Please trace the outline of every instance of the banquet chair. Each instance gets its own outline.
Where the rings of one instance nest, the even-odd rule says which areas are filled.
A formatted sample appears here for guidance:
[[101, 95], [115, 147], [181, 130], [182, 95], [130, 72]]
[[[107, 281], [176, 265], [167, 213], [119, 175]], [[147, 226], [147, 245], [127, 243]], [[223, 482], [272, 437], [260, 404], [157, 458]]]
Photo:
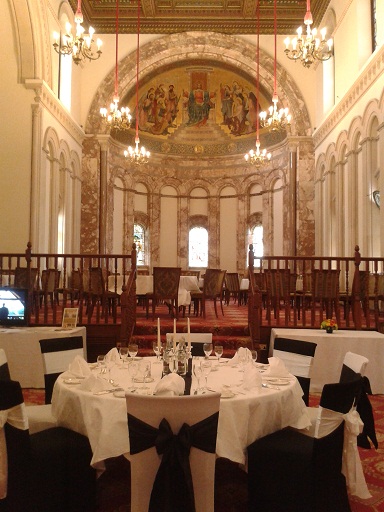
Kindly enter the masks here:
[[[174, 396], [150, 396], [130, 394], [126, 396], [130, 452], [127, 456], [130, 461], [131, 469], [131, 512], [157, 512], [164, 509], [164, 503], [168, 502], [168, 510], [182, 510], [186, 512], [214, 512], [214, 486], [216, 441], [220, 398], [219, 392], [204, 395]], [[155, 444], [157, 435], [168, 431], [168, 437], [164, 442]], [[190, 450], [185, 444], [187, 440], [191, 441]]]
[[61, 271], [57, 269], [43, 269], [41, 275], [41, 288], [35, 291], [36, 302], [40, 308], [43, 302], [43, 300], [46, 305], [49, 296], [51, 303], [52, 308], [55, 300], [58, 305], [58, 293], [59, 288]]
[[11, 380], [10, 373], [7, 358], [4, 349], [0, 349], [0, 380]]
[[236, 271], [235, 273], [226, 273], [225, 278], [225, 287], [224, 291], [225, 299], [225, 303], [229, 306], [230, 299], [233, 298], [235, 304], [237, 300], [239, 306], [240, 305], [239, 298], [240, 288], [240, 284], [239, 275]]
[[274, 339], [273, 356], [281, 359], [289, 372], [296, 376], [303, 390], [303, 400], [307, 406], [309, 402], [310, 374], [317, 345], [316, 343], [278, 337]]
[[364, 356], [350, 352], [346, 352], [342, 366], [339, 382], [348, 382], [355, 379], [359, 376], [362, 375], [361, 386], [356, 403], [356, 409], [360, 416], [364, 424], [363, 430], [358, 436], [357, 443], [359, 447], [369, 449], [371, 448], [370, 439], [376, 449], [378, 448], [378, 442], [376, 434], [373, 410], [368, 395], [372, 394], [369, 381], [365, 375], [365, 371], [369, 360]]
[[78, 305], [83, 297], [83, 279], [82, 272], [78, 269], [73, 269], [68, 277], [67, 286], [62, 287], [57, 289], [57, 295], [63, 294], [63, 307], [65, 307], [67, 303], [69, 297], [71, 305], [72, 308], [76, 299]]
[[274, 319], [278, 317], [282, 304], [284, 304], [286, 311], [289, 311], [290, 292], [290, 273], [289, 269], [264, 269], [266, 292], [266, 300], [267, 318], [271, 319], [271, 312], [273, 309], [274, 315]]
[[[204, 356], [203, 345], [205, 343], [212, 343], [212, 337], [213, 337], [212, 333], [190, 333], [190, 337], [192, 348], [192, 356]], [[170, 333], [166, 333], [166, 341], [171, 341], [175, 337], [177, 342], [182, 338], [184, 338], [186, 343], [188, 342], [188, 333], [175, 333], [177, 334]]]
[[146, 316], [148, 319], [149, 313], [149, 301], [152, 301], [152, 318], [155, 319], [155, 312], [157, 304], [161, 301], [168, 302], [170, 313], [174, 312], [175, 317], [178, 318], [179, 312], [178, 298], [181, 269], [180, 267], [153, 267], [153, 293], [146, 293]]
[[344, 422], [341, 418], [338, 426], [325, 435], [323, 430], [326, 428], [329, 414], [325, 409], [345, 414], [350, 411], [356, 398], [360, 384], [360, 378], [354, 381], [346, 383], [325, 384], [320, 401], [317, 429], [313, 434], [288, 427], [259, 439], [248, 447], [248, 472], [249, 512], [254, 512], [262, 510], [277, 512], [350, 512], [345, 476], [342, 473], [342, 463], [344, 436]]
[[90, 465], [92, 454], [88, 439], [84, 436], [68, 429], [60, 427], [53, 428], [31, 435], [28, 429], [28, 420], [25, 413], [23, 396], [20, 383], [11, 381], [0, 381], [0, 412], [5, 421], [4, 425], [0, 423], [0, 436], [3, 429], [5, 444], [0, 445], [0, 487], [0, 511], [5, 512], [89, 512], [96, 510], [96, 472]]
[[116, 322], [117, 306], [120, 295], [115, 292], [109, 291], [106, 286], [106, 270], [101, 267], [92, 267], [83, 272], [83, 280], [87, 281], [83, 285], [83, 295], [85, 299], [87, 315], [89, 319], [92, 317], [95, 306], [96, 306], [99, 314], [99, 308], [101, 308], [101, 316], [105, 317], [111, 312], [114, 319]]
[[208, 299], [212, 299], [214, 303], [214, 308], [216, 317], [218, 317], [217, 310], [217, 305], [216, 301], [219, 299], [222, 313], [224, 316], [223, 303], [223, 290], [226, 272], [226, 270], [214, 269], [207, 268], [205, 273], [204, 280], [204, 284], [202, 298], [202, 305], [201, 312], [204, 318], [206, 317], [206, 310], [205, 306]]
[[76, 355], [80, 355], [84, 358], [83, 340], [81, 336], [56, 338], [39, 340], [43, 361], [45, 388], [45, 405], [32, 405], [26, 406], [27, 416], [28, 416], [30, 432], [35, 433], [56, 426], [57, 422], [52, 413], [51, 402], [54, 383], [60, 374], [68, 369], [68, 365], [72, 362]]

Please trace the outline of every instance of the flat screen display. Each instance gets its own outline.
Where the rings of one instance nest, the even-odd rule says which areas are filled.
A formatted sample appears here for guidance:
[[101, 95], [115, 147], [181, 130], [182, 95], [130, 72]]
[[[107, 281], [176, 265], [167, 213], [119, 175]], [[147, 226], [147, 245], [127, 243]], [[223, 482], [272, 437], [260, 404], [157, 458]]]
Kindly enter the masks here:
[[28, 321], [28, 317], [27, 313], [28, 309], [28, 290], [24, 289], [8, 288], [0, 288], [0, 324], [4, 326], [26, 326]]

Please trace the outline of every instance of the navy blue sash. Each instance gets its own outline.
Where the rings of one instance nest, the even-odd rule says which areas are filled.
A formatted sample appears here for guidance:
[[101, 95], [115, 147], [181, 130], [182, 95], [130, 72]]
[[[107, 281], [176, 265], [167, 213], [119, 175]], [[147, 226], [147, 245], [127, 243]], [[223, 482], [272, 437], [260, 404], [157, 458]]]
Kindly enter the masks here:
[[218, 412], [192, 426], [184, 423], [178, 434], [174, 435], [166, 418], [161, 420], [158, 430], [128, 413], [128, 423], [130, 443], [130, 454], [136, 454], [155, 446], [158, 454], [163, 456], [153, 485], [148, 512], [178, 512], [182, 510], [186, 512], [195, 512], [195, 506], [193, 485], [189, 459], [190, 450], [192, 446], [209, 453], [215, 453], [218, 421]]

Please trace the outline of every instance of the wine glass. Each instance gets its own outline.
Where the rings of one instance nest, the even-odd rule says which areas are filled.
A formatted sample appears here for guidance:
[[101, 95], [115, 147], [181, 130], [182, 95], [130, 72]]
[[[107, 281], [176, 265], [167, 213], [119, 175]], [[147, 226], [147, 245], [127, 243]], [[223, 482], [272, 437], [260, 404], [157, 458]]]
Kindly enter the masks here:
[[207, 360], [212, 353], [213, 347], [212, 343], [204, 343], [203, 346], [203, 350], [205, 354], [206, 358]]
[[151, 376], [151, 365], [150, 361], [148, 361], [144, 360], [140, 362], [140, 371], [143, 377], [143, 384], [140, 388], [140, 390], [148, 390], [149, 388], [150, 387], [146, 386], [147, 378], [148, 380]]
[[128, 353], [128, 347], [126, 346], [121, 346], [119, 350], [120, 357], [122, 361], [122, 366], [119, 368], [122, 369], [124, 368], [124, 364], [128, 361], [127, 360], [129, 354]]
[[247, 350], [245, 349], [242, 350], [238, 349], [238, 360], [241, 366], [240, 371], [243, 372], [245, 371], [245, 367], [248, 362], [249, 355]]
[[99, 368], [100, 374], [105, 374], [107, 369], [106, 361], [105, 359], [105, 355], [101, 355], [97, 356], [97, 367]]
[[157, 358], [156, 363], [160, 363], [162, 361], [160, 360], [163, 349], [162, 345], [157, 342], [153, 342], [153, 350]]
[[255, 364], [257, 360], [258, 354], [256, 350], [251, 350], [252, 361], [254, 365]]
[[205, 380], [205, 385], [203, 389], [206, 390], [208, 389], [208, 385], [207, 380], [208, 382], [208, 377], [212, 369], [212, 361], [208, 359], [203, 359], [205, 360], [201, 361], [201, 365], [202, 375], [204, 376]]
[[138, 345], [133, 343], [130, 343], [128, 346], [128, 352], [130, 357], [134, 359], [138, 352]]
[[133, 392], [136, 390], [135, 379], [137, 375], [139, 368], [139, 364], [133, 359], [129, 361], [128, 367], [128, 371], [131, 378], [132, 385], [129, 389]]
[[220, 359], [223, 353], [223, 346], [221, 345], [215, 345], [214, 349], [216, 357], [217, 357], [217, 367], [219, 367], [219, 365]]
[[200, 363], [200, 361], [195, 361], [193, 365], [193, 373], [195, 377], [197, 380], [197, 387], [195, 390], [195, 394], [198, 394], [199, 391], [201, 391], [200, 381], [202, 376], [202, 369]]

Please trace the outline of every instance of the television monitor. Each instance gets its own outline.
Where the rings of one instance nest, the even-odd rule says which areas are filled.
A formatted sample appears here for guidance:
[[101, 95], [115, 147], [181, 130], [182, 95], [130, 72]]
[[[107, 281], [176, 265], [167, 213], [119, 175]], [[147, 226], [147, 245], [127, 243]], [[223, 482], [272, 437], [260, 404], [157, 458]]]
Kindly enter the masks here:
[[0, 288], [0, 325], [9, 327], [14, 326], [28, 326], [28, 289], [5, 288]]

